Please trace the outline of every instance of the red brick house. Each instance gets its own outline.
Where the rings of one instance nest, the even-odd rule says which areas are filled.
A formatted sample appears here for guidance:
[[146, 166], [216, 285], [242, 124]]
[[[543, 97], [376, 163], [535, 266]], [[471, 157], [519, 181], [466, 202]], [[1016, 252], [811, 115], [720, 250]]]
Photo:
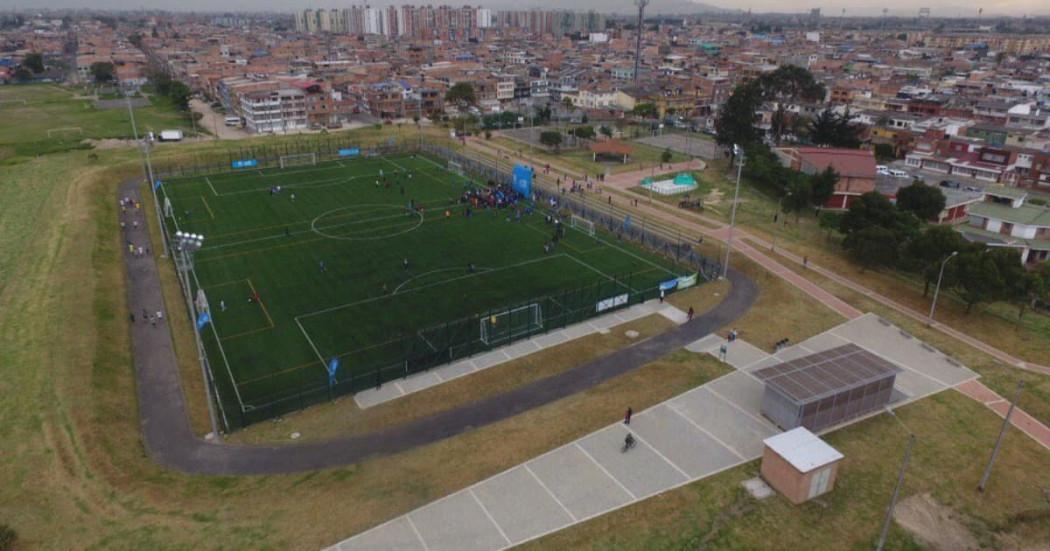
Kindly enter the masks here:
[[834, 209], [847, 209], [856, 197], [875, 190], [876, 170], [876, 163], [873, 151], [850, 149], [811, 147], [789, 147], [787, 148], [778, 148], [776, 152], [785, 166], [809, 174], [815, 174], [825, 171], [829, 166], [840, 176], [833, 194], [825, 203], [823, 208]]

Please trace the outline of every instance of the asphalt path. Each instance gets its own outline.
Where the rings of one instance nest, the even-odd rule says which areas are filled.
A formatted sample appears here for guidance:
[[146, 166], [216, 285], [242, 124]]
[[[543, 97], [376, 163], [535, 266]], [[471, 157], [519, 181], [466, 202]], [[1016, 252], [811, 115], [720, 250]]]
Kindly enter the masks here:
[[[130, 327], [143, 441], [148, 454], [161, 465], [186, 473], [236, 475], [293, 473], [356, 463], [371, 458], [399, 453], [491, 424], [599, 385], [605, 381], [649, 363], [736, 320], [750, 309], [759, 292], [755, 283], [739, 272], [730, 269], [731, 290], [718, 306], [673, 329], [567, 371], [521, 386], [511, 391], [424, 418], [361, 435], [321, 441], [263, 446], [236, 445], [206, 440], [196, 435], [190, 426], [171, 335], [166, 326], [168, 315], [155, 326], [141, 319], [142, 312], [153, 313], [163, 309], [163, 297], [157, 264], [152, 254], [132, 255], [126, 245], [152, 247], [143, 217], [152, 214], [144, 208], [140, 210], [128, 209], [125, 233], [125, 256], [129, 310], [137, 319]], [[141, 202], [138, 182], [132, 181], [119, 186], [118, 198], [128, 197]], [[137, 217], [138, 225], [134, 228], [129, 219]]]

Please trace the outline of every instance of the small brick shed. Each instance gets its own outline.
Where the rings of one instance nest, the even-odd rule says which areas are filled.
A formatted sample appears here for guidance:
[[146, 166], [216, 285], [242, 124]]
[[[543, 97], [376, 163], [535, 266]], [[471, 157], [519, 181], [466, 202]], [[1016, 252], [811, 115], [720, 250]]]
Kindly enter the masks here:
[[765, 439], [761, 468], [761, 476], [771, 486], [782, 494], [794, 504], [800, 504], [833, 489], [840, 463], [844, 456], [804, 427], [799, 427]]

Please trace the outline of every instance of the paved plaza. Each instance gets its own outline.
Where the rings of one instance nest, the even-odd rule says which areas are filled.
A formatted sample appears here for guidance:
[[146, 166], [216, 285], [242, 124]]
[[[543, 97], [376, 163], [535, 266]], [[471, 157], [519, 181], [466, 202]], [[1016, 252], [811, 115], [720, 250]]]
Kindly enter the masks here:
[[[741, 339], [728, 345], [727, 361], [735, 371], [634, 415], [630, 427], [618, 422], [333, 546], [338, 550], [394, 549], [443, 550], [504, 549], [536, 538], [761, 457], [762, 440], [781, 431], [759, 413], [764, 385], [752, 374], [756, 369], [852, 342], [894, 363], [899, 369], [893, 408], [976, 378], [977, 374], [877, 316], [868, 313], [771, 356]], [[712, 334], [687, 346], [689, 351], [717, 356], [724, 339]], [[623, 439], [629, 431], [637, 440], [636, 448], [622, 452]]]

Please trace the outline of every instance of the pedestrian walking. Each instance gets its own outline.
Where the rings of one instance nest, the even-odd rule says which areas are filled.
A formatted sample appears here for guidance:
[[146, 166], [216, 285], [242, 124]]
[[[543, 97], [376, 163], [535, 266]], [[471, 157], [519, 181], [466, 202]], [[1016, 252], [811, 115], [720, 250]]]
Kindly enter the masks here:
[[157, 321], [162, 321], [163, 319], [163, 312], [160, 310], [159, 309], [156, 313], [156, 317]]
[[727, 356], [728, 346], [726, 343], [722, 343], [719, 349], [719, 360], [725, 363]]
[[625, 414], [624, 423], [626, 425], [630, 425], [632, 414], [633, 416], [633, 409], [630, 407], [628, 407]]
[[695, 313], [694, 308], [690, 306], [687, 313], [687, 321], [691, 321], [693, 318]]
[[156, 320], [151, 314], [149, 317], [149, 321], [153, 327], [156, 327]]
[[662, 304], [664, 301], [665, 295], [665, 291], [664, 289], [660, 289], [659, 296], [659, 302]]
[[808, 269], [808, 256], [804, 256], [803, 259], [803, 265], [804, 269]]

